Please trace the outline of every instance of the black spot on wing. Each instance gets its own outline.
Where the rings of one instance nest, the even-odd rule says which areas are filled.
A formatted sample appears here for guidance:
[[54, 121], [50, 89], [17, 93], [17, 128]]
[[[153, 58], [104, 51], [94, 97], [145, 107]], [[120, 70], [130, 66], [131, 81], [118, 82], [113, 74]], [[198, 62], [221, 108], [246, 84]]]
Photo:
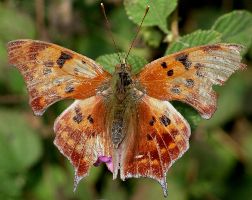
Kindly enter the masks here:
[[73, 117], [73, 121], [74, 121], [79, 124], [81, 121], [82, 123], [83, 117], [83, 116], [81, 112], [81, 110], [79, 106], [77, 106], [76, 108], [75, 106], [75, 111], [76, 115]]
[[54, 62], [49, 60], [50, 61], [44, 61], [43, 65], [44, 63], [44, 66], [49, 67], [53, 67], [54, 66]]
[[72, 56], [70, 54], [63, 52], [61, 52], [61, 54], [59, 58], [58, 58], [56, 62], [59, 67], [62, 68], [66, 61], [72, 59]]
[[171, 121], [166, 115], [163, 115], [159, 118], [161, 123], [165, 126], [166, 126], [170, 125]]
[[151, 126], [155, 126], [154, 125], [156, 121], [156, 119], [153, 115], [152, 118], [149, 122], [150, 127]]
[[172, 68], [171, 70], [167, 71], [167, 76], [171, 76], [175, 73], [174, 72]]
[[88, 115], [87, 120], [88, 118], [89, 123], [93, 124], [94, 122], [94, 120], [91, 115]]
[[50, 68], [44, 68], [43, 71], [43, 75], [47, 75], [52, 73], [52, 69]]
[[164, 69], [168, 67], [167, 66], [166, 62], [162, 62], [161, 65]]
[[147, 141], [149, 141], [153, 140], [153, 139], [150, 134], [148, 134], [146, 135]]
[[70, 93], [74, 91], [74, 86], [72, 85], [67, 85], [65, 89], [65, 93]]
[[190, 67], [192, 63], [190, 63], [192, 62], [188, 60], [188, 54], [179, 54], [178, 56], [177, 54], [176, 61], [177, 61], [181, 62], [184, 66], [187, 71]]
[[171, 92], [176, 94], [180, 94], [181, 92], [180, 88], [178, 87], [180, 86], [175, 86], [171, 88]]
[[192, 79], [186, 79], [186, 81], [185, 86], [189, 88], [192, 88], [194, 85], [194, 80]]

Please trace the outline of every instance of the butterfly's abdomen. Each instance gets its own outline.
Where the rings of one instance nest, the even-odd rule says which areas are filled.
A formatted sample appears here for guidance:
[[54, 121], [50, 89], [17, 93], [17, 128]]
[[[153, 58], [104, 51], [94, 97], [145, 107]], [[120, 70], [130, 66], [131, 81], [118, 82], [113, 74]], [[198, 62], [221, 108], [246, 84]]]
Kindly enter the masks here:
[[124, 109], [123, 109], [119, 107], [117, 108], [115, 108], [112, 122], [111, 127], [111, 138], [114, 145], [117, 149], [118, 146], [122, 141], [125, 135], [124, 132], [124, 121], [123, 117]]
[[130, 108], [133, 89], [132, 84], [133, 86], [133, 80], [132, 80], [130, 71], [126, 69], [126, 65], [121, 64], [117, 69], [116, 67], [116, 71], [114, 74], [111, 89], [112, 87], [112, 95], [110, 99], [110, 109], [109, 123], [111, 138], [114, 147], [117, 149], [122, 142], [125, 136], [129, 121], [129, 108]]
[[109, 119], [109, 123], [111, 138], [114, 148], [118, 148], [120, 144], [121, 144], [125, 137], [129, 122], [130, 110], [130, 101], [126, 98], [123, 102], [116, 100], [113, 103], [111, 110]]

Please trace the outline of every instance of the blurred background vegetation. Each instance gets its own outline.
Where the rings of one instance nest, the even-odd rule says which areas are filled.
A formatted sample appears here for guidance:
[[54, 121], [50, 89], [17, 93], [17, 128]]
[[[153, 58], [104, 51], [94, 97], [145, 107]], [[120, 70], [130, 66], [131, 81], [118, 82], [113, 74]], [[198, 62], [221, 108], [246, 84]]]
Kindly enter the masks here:
[[[222, 87], [215, 87], [219, 94], [218, 110], [211, 120], [201, 120], [195, 111], [184, 105], [174, 104], [189, 121], [193, 129], [189, 151], [178, 161], [174, 165], [167, 175], [169, 194], [168, 198], [172, 200], [201, 199], [213, 200], [226, 199], [236, 199], [243, 200], [252, 198], [252, 50], [251, 46], [252, 40], [252, 0], [179, 0], [134, 0], [104, 0], [114, 35], [120, 49], [126, 52], [136, 31], [139, 20], [143, 14], [147, 3], [152, 6], [132, 53], [149, 61], [189, 46], [220, 42], [235, 42], [245, 45], [244, 56], [243, 60], [248, 66], [246, 71], [238, 72]], [[43, 117], [34, 117], [28, 102], [28, 95], [22, 78], [18, 71], [7, 64], [6, 43], [11, 40], [23, 38], [46, 40], [64, 46], [94, 59], [101, 56], [98, 61], [104, 64], [107, 70], [111, 71], [116, 56], [107, 55], [115, 52], [100, 10], [100, 0], [0, 0], [0, 199], [36, 199], [40, 200], [57, 199], [63, 200], [73, 199], [163, 199], [163, 194], [160, 186], [156, 181], [145, 179], [131, 179], [124, 182], [120, 180], [112, 180], [112, 176], [104, 166], [92, 169], [90, 175], [80, 183], [76, 193], [73, 193], [73, 169], [68, 160], [62, 156], [53, 144], [54, 134], [52, 129], [54, 120], [72, 101], [65, 101], [57, 103], [49, 108]]]

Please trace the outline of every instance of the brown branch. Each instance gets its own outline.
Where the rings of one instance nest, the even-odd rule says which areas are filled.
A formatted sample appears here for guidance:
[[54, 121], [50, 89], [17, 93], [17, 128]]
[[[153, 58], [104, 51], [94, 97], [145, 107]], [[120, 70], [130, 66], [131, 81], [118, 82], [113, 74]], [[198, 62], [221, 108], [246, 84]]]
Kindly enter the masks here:
[[38, 37], [43, 40], [46, 40], [48, 37], [45, 25], [45, 4], [44, 0], [35, 0], [35, 4], [36, 18], [36, 26], [38, 33]]
[[23, 102], [26, 98], [25, 96], [21, 95], [4, 95], [0, 96], [0, 104], [17, 104]]
[[176, 41], [179, 37], [179, 32], [178, 17], [178, 9], [176, 9], [173, 14], [172, 16], [171, 27], [172, 37], [172, 41]]

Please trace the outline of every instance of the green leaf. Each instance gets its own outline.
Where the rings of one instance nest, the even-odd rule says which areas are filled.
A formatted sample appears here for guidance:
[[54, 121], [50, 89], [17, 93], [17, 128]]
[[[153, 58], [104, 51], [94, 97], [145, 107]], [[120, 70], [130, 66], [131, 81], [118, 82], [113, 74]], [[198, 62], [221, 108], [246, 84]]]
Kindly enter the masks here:
[[5, 172], [0, 170], [0, 181], [1, 179], [0, 186], [0, 199], [7, 199], [5, 200], [12, 199], [20, 199], [20, 197], [22, 193], [22, 189], [25, 183], [26, 177], [22, 174], [16, 175], [5, 173]]
[[[36, 199], [41, 200], [54, 199], [54, 198], [59, 192], [60, 191], [63, 196], [66, 196], [66, 193], [67, 191], [64, 187], [66, 183], [67, 182], [69, 181], [67, 177], [66, 178], [66, 174], [63, 170], [63, 169], [58, 166], [52, 164], [50, 165], [46, 165], [43, 169], [43, 175], [41, 180], [35, 187], [33, 191], [34, 195], [36, 195]], [[62, 190], [63, 188], [65, 189], [63, 190]]]
[[[120, 63], [117, 52], [113, 54], [109, 54], [101, 56], [100, 56], [95, 60], [102, 65], [105, 69], [106, 70], [112, 74], [114, 71], [116, 65], [120, 64]], [[144, 67], [147, 63], [148, 62], [144, 59], [140, 57], [133, 55], [129, 55], [127, 62], [128, 63], [131, 65], [133, 73], [135, 74], [140, 71], [141, 68]], [[126, 54], [127, 53], [119, 53], [120, 57], [121, 58], [125, 58]]]
[[158, 30], [154, 28], [146, 28], [141, 31], [143, 39], [148, 46], [152, 47], [157, 48], [159, 47], [161, 42], [162, 42], [163, 36], [161, 32], [161, 31]]
[[177, 102], [172, 102], [172, 104], [177, 110], [178, 111], [183, 115], [190, 125], [193, 130], [197, 127], [198, 123], [202, 120], [201, 116], [199, 115], [197, 111], [190, 106], [180, 102], [176, 101]]
[[252, 29], [252, 15], [250, 12], [246, 11], [234, 11], [232, 12], [224, 15], [218, 18], [212, 27], [212, 30], [215, 30], [221, 33], [222, 33], [222, 41], [225, 42], [236, 43], [241, 44], [248, 48], [252, 43], [252, 33], [251, 35]]
[[167, 28], [167, 18], [175, 9], [177, 5], [177, 0], [154, 0], [156, 1], [150, 0], [125, 0], [124, 2], [126, 11], [130, 19], [135, 23], [139, 25], [140, 25], [142, 18], [143, 18], [146, 7], [148, 4], [150, 7], [149, 12], [146, 17], [143, 23], [143, 26], [157, 26], [163, 31], [167, 33], [169, 32]]
[[20, 38], [34, 38], [35, 36], [35, 25], [32, 20], [29, 16], [20, 12], [20, 10], [11, 9], [1, 4], [0, 5], [0, 32], [0, 40], [7, 42], [6, 41], [17, 39]]
[[1, 107], [0, 112], [0, 169], [6, 172], [12, 173], [17, 172], [22, 172], [30, 167], [40, 158], [42, 151], [41, 142], [38, 136], [38, 133], [32, 129], [31, 124], [25, 117], [24, 114], [17, 111], [13, 111], [8, 109], [2, 109]]
[[[226, 122], [239, 115], [242, 111], [242, 109], [244, 101], [244, 95], [246, 91], [246, 83], [250, 79], [246, 80], [245, 74], [240, 73], [236, 73], [238, 74], [234, 74], [225, 84], [225, 87], [221, 87], [217, 86], [215, 89], [219, 95], [217, 109], [213, 116], [210, 120], [204, 121], [204, 124], [209, 127], [216, 127], [222, 125]], [[245, 72], [249, 74], [251, 78], [251, 72]], [[251, 80], [250, 83], [251, 85]]]
[[6, 6], [0, 3], [0, 40], [0, 70], [5, 72], [0, 74], [0, 82], [3, 82], [5, 86], [8, 86], [11, 91], [15, 93], [24, 93], [24, 86], [23, 81], [19, 73], [15, 70], [10, 70], [7, 66], [7, 60], [6, 43], [11, 40], [23, 38], [27, 38], [31, 39], [35, 37], [35, 25], [31, 18], [27, 15], [18, 10], [13, 9]]
[[205, 31], [203, 30], [199, 30], [189, 34], [188, 34], [180, 38], [179, 39], [179, 40], [174, 42], [170, 45], [169, 46], [165, 53], [166, 55], [169, 54], [174, 53], [178, 51], [180, 51], [186, 48], [202, 45], [217, 43], [221, 41], [221, 34], [213, 30], [209, 30]]

